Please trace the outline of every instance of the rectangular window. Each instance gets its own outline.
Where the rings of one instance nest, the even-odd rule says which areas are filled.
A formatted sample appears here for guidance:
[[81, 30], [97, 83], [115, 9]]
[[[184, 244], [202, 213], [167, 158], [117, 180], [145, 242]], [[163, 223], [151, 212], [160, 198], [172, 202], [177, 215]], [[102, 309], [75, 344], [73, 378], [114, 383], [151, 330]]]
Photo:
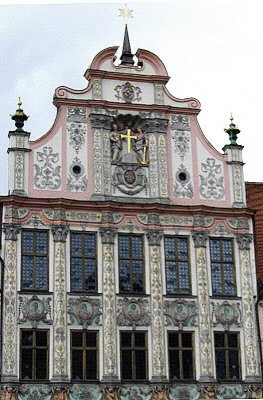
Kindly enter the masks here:
[[94, 331], [71, 331], [71, 374], [72, 380], [77, 381], [90, 381], [97, 380], [99, 375], [99, 371], [98, 362], [99, 359], [98, 354], [99, 341], [98, 332]]
[[213, 295], [234, 296], [236, 295], [235, 272], [234, 262], [233, 239], [219, 239], [210, 239], [210, 249], [211, 265], [212, 285]]
[[144, 293], [144, 261], [143, 240], [143, 236], [127, 235], [119, 235], [119, 277], [120, 293]]
[[219, 381], [235, 381], [241, 379], [240, 364], [240, 355], [239, 334], [231, 332], [217, 332], [214, 334], [215, 348], [216, 367], [217, 379]]
[[170, 381], [193, 380], [195, 376], [194, 359], [194, 348], [193, 344], [194, 340], [194, 334], [191, 332], [184, 333], [178, 332], [168, 332], [168, 344], [169, 366], [169, 371]]
[[48, 246], [49, 248], [48, 231], [39, 231], [23, 230], [22, 233], [22, 240], [21, 247], [22, 253], [21, 257], [22, 265], [22, 290], [41, 290], [45, 291], [48, 290]]
[[97, 292], [97, 252], [96, 233], [84, 233], [72, 233], [71, 236], [71, 291]]
[[21, 351], [20, 376], [22, 380], [49, 380], [48, 372], [48, 368], [49, 362], [48, 357], [49, 353], [48, 349], [49, 345], [49, 332], [46, 330], [30, 330], [23, 329], [21, 332]]
[[121, 348], [121, 376], [122, 380], [131, 380], [133, 381], [146, 380], [148, 376], [147, 371], [147, 339], [146, 332], [128, 332], [120, 332]]
[[188, 294], [191, 292], [190, 283], [189, 252], [188, 239], [183, 237], [165, 237], [164, 241], [165, 251], [165, 260], [166, 282], [167, 294]]

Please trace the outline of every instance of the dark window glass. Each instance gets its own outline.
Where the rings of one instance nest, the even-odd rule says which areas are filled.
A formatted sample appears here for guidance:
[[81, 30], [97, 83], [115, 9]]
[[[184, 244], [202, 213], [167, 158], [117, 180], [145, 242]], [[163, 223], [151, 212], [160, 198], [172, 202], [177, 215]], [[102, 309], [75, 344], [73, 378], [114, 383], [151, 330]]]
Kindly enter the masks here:
[[21, 255], [22, 267], [22, 290], [48, 290], [48, 231], [22, 231]]
[[144, 293], [144, 264], [143, 241], [143, 236], [127, 235], [119, 235], [119, 278], [120, 292], [125, 293], [131, 292], [132, 293]]
[[71, 290], [75, 291], [96, 292], [97, 288], [97, 255], [96, 234], [91, 233], [80, 232], [82, 233], [72, 233], [71, 236]]
[[145, 332], [120, 332], [121, 352], [121, 376], [123, 380], [130, 380], [134, 381], [145, 380], [147, 379], [147, 340]]
[[81, 381], [89, 381], [98, 379], [99, 371], [98, 364], [99, 360], [98, 355], [98, 332], [92, 331], [71, 331], [71, 372], [72, 380]]
[[166, 280], [166, 286], [168, 294], [175, 294], [179, 293], [186, 294], [190, 293], [191, 290], [190, 285], [189, 254], [188, 247], [188, 239], [181, 237], [165, 237], [164, 244], [165, 242], [165, 258]]
[[212, 283], [213, 295], [219, 295], [234, 296], [236, 295], [235, 276], [234, 260], [233, 247], [233, 243], [232, 239], [210, 239], [210, 248]]
[[48, 380], [48, 338], [49, 336], [48, 331], [42, 330], [21, 330], [21, 352], [20, 375], [22, 380]]
[[169, 370], [170, 380], [193, 380], [195, 375], [194, 362], [193, 334], [189, 332], [185, 333], [177, 332], [168, 332], [168, 342], [169, 364]]
[[227, 332], [218, 332], [214, 334], [215, 348], [216, 367], [217, 377], [218, 380], [227, 381], [233, 381], [240, 380], [240, 364], [239, 337], [239, 333]]

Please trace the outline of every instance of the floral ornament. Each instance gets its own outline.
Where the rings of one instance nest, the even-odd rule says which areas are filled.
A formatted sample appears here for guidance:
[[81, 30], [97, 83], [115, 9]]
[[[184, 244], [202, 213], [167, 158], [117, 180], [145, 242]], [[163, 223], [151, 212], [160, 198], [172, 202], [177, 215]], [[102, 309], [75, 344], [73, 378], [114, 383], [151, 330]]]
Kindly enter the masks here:
[[222, 167], [220, 164], [216, 164], [216, 160], [213, 158], [207, 158], [206, 163], [201, 163], [201, 170], [206, 175], [199, 175], [200, 179], [200, 193], [204, 199], [222, 199], [224, 196], [224, 177], [221, 175], [222, 171]]
[[82, 147], [85, 142], [85, 136], [87, 132], [86, 125], [87, 124], [71, 122], [73, 123], [68, 124], [68, 130], [70, 138], [69, 144], [73, 147], [77, 154], [79, 151]]
[[54, 153], [52, 147], [44, 147], [42, 152], [37, 152], [37, 160], [39, 164], [34, 165], [36, 172], [34, 179], [34, 183], [37, 188], [42, 189], [58, 189], [61, 185], [61, 178], [60, 173], [61, 167], [57, 165], [59, 158], [59, 153]]

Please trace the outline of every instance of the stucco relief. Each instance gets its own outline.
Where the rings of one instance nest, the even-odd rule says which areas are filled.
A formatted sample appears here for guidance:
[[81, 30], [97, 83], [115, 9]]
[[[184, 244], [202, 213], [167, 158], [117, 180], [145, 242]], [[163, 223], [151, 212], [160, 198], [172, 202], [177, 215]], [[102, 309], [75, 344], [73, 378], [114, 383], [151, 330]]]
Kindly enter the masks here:
[[30, 322], [33, 328], [37, 328], [40, 323], [51, 325], [53, 322], [51, 312], [51, 297], [39, 297], [35, 295], [30, 297], [26, 296], [19, 296], [18, 320], [18, 324]]
[[141, 326], [149, 326], [151, 322], [150, 312], [149, 307], [149, 299], [133, 298], [124, 298], [122, 299], [118, 299], [117, 310], [117, 324], [120, 326], [134, 326], [132, 327]]
[[16, 294], [17, 276], [16, 272], [17, 254], [16, 243], [15, 239], [6, 239], [5, 260], [4, 289], [3, 308], [3, 352], [2, 375], [4, 377], [14, 377], [17, 373], [17, 349], [16, 316]]
[[123, 400], [150, 400], [152, 394], [151, 389], [149, 386], [143, 385], [136, 385], [132, 386], [120, 387], [120, 399]]
[[184, 326], [197, 326], [197, 322], [198, 310], [196, 301], [189, 301], [182, 299], [173, 300], [172, 301], [168, 300], [164, 302], [164, 306], [165, 326], [178, 326], [181, 331]]
[[103, 162], [102, 164], [101, 139], [101, 135], [100, 130], [96, 129], [93, 134], [93, 177], [94, 193], [97, 194], [101, 194], [102, 192], [102, 168]]
[[69, 172], [67, 180], [67, 190], [71, 192], [75, 191], [78, 192], [85, 192], [87, 191], [88, 183], [87, 175], [85, 173], [85, 169], [81, 161], [78, 157], [75, 157], [72, 162], [69, 169]]
[[[104, 360], [104, 377], [117, 376], [117, 365], [116, 332], [116, 315], [115, 292], [115, 282], [114, 259], [114, 246], [112, 241], [117, 231], [109, 229], [107, 230], [108, 234], [104, 235], [104, 231], [101, 231], [103, 242], [103, 291], [103, 324], [104, 346], [104, 354], [107, 354]], [[111, 240], [109, 243], [109, 234], [111, 236]]]
[[[149, 240], [149, 234], [148, 237], [150, 248], [150, 266], [151, 276], [150, 281], [152, 298], [151, 296], [152, 333], [152, 340], [153, 362], [153, 377], [160, 378], [166, 376], [165, 358], [163, 350], [165, 346], [164, 339], [164, 325], [163, 304], [162, 281], [162, 265], [160, 253], [160, 246], [157, 244], [156, 246], [156, 238], [152, 241]], [[159, 237], [159, 233], [157, 236]]]
[[243, 390], [245, 389], [240, 385], [236, 384], [238, 385], [219, 385], [217, 391], [217, 399], [221, 400], [228, 399], [246, 399], [248, 395], [247, 390]]
[[[66, 338], [67, 332], [66, 299], [66, 278], [65, 255], [65, 243], [62, 241], [56, 241], [54, 245], [55, 262], [54, 265], [54, 352], [53, 357], [54, 361], [53, 368], [53, 375], [61, 378], [67, 376], [67, 353]], [[60, 238], [63, 240], [64, 235]]]
[[242, 229], [249, 230], [249, 219], [245, 218], [240, 218], [236, 219], [234, 218], [230, 218], [232, 219], [228, 219], [227, 221], [231, 228], [236, 229]]
[[61, 173], [60, 175], [61, 167], [58, 163], [59, 161], [59, 153], [54, 153], [52, 147], [45, 146], [42, 151], [38, 151], [36, 159], [38, 163], [34, 163], [35, 170], [34, 183], [36, 188], [53, 190], [54, 189], [59, 189], [61, 185]]
[[236, 327], [240, 327], [241, 325], [241, 312], [240, 303], [236, 303], [230, 302], [226, 301], [216, 302], [211, 302], [212, 310], [212, 320], [213, 326], [217, 326], [219, 325], [223, 326], [225, 330], [229, 330], [229, 329], [232, 325]]
[[103, 138], [103, 146], [104, 152], [103, 156], [104, 162], [103, 168], [104, 186], [104, 191], [105, 195], [110, 195], [111, 193], [111, 158], [110, 139], [110, 135], [108, 131], [104, 131]]
[[190, 175], [186, 168], [183, 164], [181, 164], [178, 169], [175, 175], [176, 180], [174, 184], [174, 196], [178, 198], [192, 198], [194, 194], [193, 193], [193, 186], [192, 184]]
[[121, 85], [117, 85], [114, 90], [116, 93], [115, 97], [119, 100], [124, 100], [126, 104], [127, 103], [131, 103], [134, 101], [138, 101], [139, 103], [142, 99], [142, 97], [140, 96], [142, 93], [140, 87], [136, 87], [131, 84], [130, 82], [126, 82], [125, 84]]
[[164, 136], [164, 135], [160, 135], [158, 139], [159, 157], [159, 161], [160, 191], [160, 197], [167, 197], [168, 195], [168, 180], [167, 165], [167, 161], [166, 140]]
[[72, 400], [101, 400], [102, 398], [102, 389], [99, 385], [95, 385], [89, 384], [88, 385], [82, 384], [75, 384], [70, 388], [69, 393], [69, 399]]
[[88, 326], [93, 325], [97, 325], [97, 326], [101, 325], [101, 303], [100, 299], [94, 299], [86, 297], [79, 297], [75, 298], [73, 297], [68, 299], [68, 303], [69, 325], [79, 325], [83, 326], [83, 329], [87, 329]]
[[172, 137], [174, 144], [174, 150], [177, 155], [181, 158], [181, 161], [184, 161], [185, 155], [189, 152], [190, 148], [190, 129], [189, 118], [188, 116], [180, 115], [172, 115], [171, 118], [171, 123]]
[[102, 79], [100, 78], [93, 78], [93, 85], [92, 89], [93, 93], [93, 99], [98, 100], [100, 100], [102, 97]]
[[158, 170], [157, 149], [157, 140], [155, 135], [150, 133], [149, 138], [149, 158], [151, 162], [149, 166], [149, 173], [150, 185], [151, 197], [157, 198], [159, 193], [158, 192], [158, 180], [159, 182], [158, 175]]
[[242, 186], [242, 169], [241, 165], [234, 165], [233, 168], [233, 176], [234, 194], [234, 202], [239, 202], [239, 203], [243, 201], [243, 198], [242, 193], [243, 195]]
[[255, 305], [253, 292], [250, 257], [248, 247], [251, 239], [251, 235], [244, 235], [243, 240], [240, 240], [239, 245], [241, 278], [242, 290], [242, 298], [243, 320], [245, 347], [244, 345], [246, 356], [246, 379], [260, 379], [260, 364], [258, 342], [255, 314]]
[[84, 145], [86, 140], [87, 132], [87, 127], [86, 123], [80, 123], [72, 122], [67, 124], [67, 128], [69, 136], [69, 143], [75, 151], [78, 154], [81, 149]]
[[20, 386], [19, 390], [18, 399], [21, 400], [51, 400], [52, 393], [52, 389], [47, 385], [43, 384], [33, 385], [28, 384], [24, 384]]
[[224, 187], [224, 177], [222, 173], [222, 164], [216, 164], [216, 159], [207, 157], [206, 163], [201, 163], [201, 170], [203, 173], [203, 175], [199, 175], [200, 181], [200, 186], [199, 188], [201, 196], [206, 199], [216, 199], [218, 200], [223, 198], [225, 194]]
[[87, 117], [86, 110], [85, 108], [77, 107], [69, 107], [68, 110], [67, 121], [70, 122], [83, 123], [87, 122]]
[[117, 188], [123, 193], [129, 195], [134, 195], [140, 193], [144, 188], [146, 192], [149, 185], [146, 173], [144, 169], [137, 165], [132, 164], [128, 165], [122, 165], [116, 166], [112, 179], [112, 185]]
[[155, 103], [160, 105], [164, 104], [163, 86], [164, 85], [159, 84], [155, 84], [154, 87]]
[[15, 190], [22, 191], [24, 190], [24, 154], [21, 152], [16, 152], [15, 159]]
[[214, 374], [213, 369], [213, 363], [212, 356], [213, 352], [212, 345], [211, 329], [210, 316], [210, 305], [209, 300], [207, 268], [206, 251], [207, 236], [205, 232], [200, 231], [200, 232], [193, 232], [193, 238], [196, 250], [197, 272], [197, 289], [199, 313], [200, 343], [201, 368], [200, 375], [201, 379], [213, 379]]

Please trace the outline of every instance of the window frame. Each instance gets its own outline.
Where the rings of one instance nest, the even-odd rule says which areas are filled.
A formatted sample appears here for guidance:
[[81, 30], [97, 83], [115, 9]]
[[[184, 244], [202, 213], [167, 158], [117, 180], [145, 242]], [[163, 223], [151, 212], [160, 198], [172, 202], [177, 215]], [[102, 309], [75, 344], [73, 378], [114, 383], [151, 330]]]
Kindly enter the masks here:
[[[50, 350], [50, 333], [49, 329], [37, 329], [21, 328], [20, 331], [20, 360], [19, 364], [20, 370], [19, 377], [20, 375], [20, 380], [24, 382], [43, 381], [49, 381], [49, 376]], [[22, 351], [27, 349], [32, 349], [33, 356], [32, 357], [32, 379], [28, 379], [22, 378]], [[37, 349], [46, 349], [47, 360], [46, 373], [47, 378], [36, 378], [36, 372], [37, 356], [36, 358]], [[45, 346], [37, 346], [36, 343], [36, 332], [41, 332], [39, 331], [48, 333], [47, 334], [47, 345]], [[22, 333], [24, 332], [32, 332], [33, 338], [33, 344], [32, 346], [28, 346], [22, 345]]]
[[[120, 369], [121, 381], [124, 382], [147, 382], [149, 379], [149, 363], [148, 356], [149, 352], [148, 347], [148, 331], [146, 330], [120, 330], [119, 333], [120, 333], [119, 337], [120, 341]], [[135, 352], [137, 351], [141, 351], [144, 350], [145, 352], [145, 379], [136, 379], [136, 369]], [[123, 360], [122, 351], [125, 350], [130, 350], [132, 353], [132, 362], [131, 366], [132, 372], [132, 377], [130, 378], [123, 378], [122, 368], [123, 364]], [[138, 333], [143, 333], [145, 338], [145, 344], [144, 348], [135, 346], [135, 335]], [[122, 334], [128, 333], [131, 334], [131, 347], [123, 347], [122, 344]]]
[[[98, 245], [97, 232], [75, 231], [71, 231], [70, 234], [70, 291], [73, 293], [97, 293], [98, 291]], [[77, 290], [72, 288], [72, 281], [71, 277], [72, 269], [72, 258], [77, 258], [82, 260], [82, 288], [81, 290]], [[85, 284], [85, 262], [86, 258], [87, 260], [91, 259], [95, 260], [95, 288], [94, 290], [90, 290], [86, 289]], [[93, 257], [84, 256], [83, 253], [83, 246], [85, 235], [93, 235], [95, 239], [95, 256]], [[75, 235], [73, 234], [77, 234], [82, 236], [82, 242], [81, 240], [82, 246], [82, 255], [77, 257], [73, 257], [72, 254], [72, 235]]]
[[[30, 292], [48, 292], [49, 290], [49, 269], [50, 247], [50, 237], [49, 230], [45, 229], [22, 229], [21, 234], [21, 291]], [[46, 276], [47, 284], [46, 288], [42, 289], [40, 288], [36, 288], [36, 257], [38, 257], [39, 256], [44, 258], [45, 257], [47, 262], [46, 271]], [[23, 265], [23, 257], [26, 256], [33, 257], [33, 287], [31, 288], [24, 288], [23, 283], [23, 272], [25, 267]], [[45, 255], [43, 255], [36, 253], [35, 249], [36, 245], [36, 234], [38, 233], [42, 233], [45, 232], [47, 236], [47, 251]], [[32, 253], [24, 253], [23, 250], [23, 238], [24, 232], [31, 232], [34, 234], [33, 237], [33, 244], [34, 248]]]
[[[211, 282], [212, 296], [215, 297], [230, 297], [232, 298], [237, 296], [237, 286], [236, 267], [235, 250], [234, 243], [234, 239], [232, 238], [220, 237], [209, 237], [209, 246], [210, 264], [211, 278]], [[225, 291], [224, 266], [224, 264], [233, 265], [233, 277], [235, 293], [233, 294], [227, 294]], [[213, 264], [216, 264], [214, 263], [220, 264], [220, 269], [222, 280], [221, 293], [219, 294], [214, 293], [213, 284]], [[224, 241], [231, 241], [232, 247], [232, 255], [233, 261], [231, 262], [227, 262], [223, 260], [223, 249], [222, 242]], [[211, 240], [218, 240], [220, 243], [220, 261], [213, 261], [211, 255], [211, 245], [210, 247]]]
[[[145, 269], [145, 243], [144, 236], [145, 235], [141, 234], [140, 234], [118, 233], [118, 268], [119, 290], [119, 294], [123, 294], [142, 295], [146, 293]], [[133, 280], [133, 276], [132, 261], [134, 260], [142, 260], [142, 273], [143, 285], [143, 289], [141, 292], [137, 292], [133, 290], [134, 283]], [[121, 278], [120, 274], [121, 270], [120, 265], [120, 260], [129, 260], [130, 282], [131, 290], [129, 291], [125, 291], [121, 290]], [[140, 257], [136, 258], [132, 257], [132, 242], [131, 238], [133, 237], [137, 237], [141, 238], [142, 248], [142, 257]], [[129, 258], [124, 258], [120, 256], [120, 238], [122, 237], [129, 237]]]
[[[224, 331], [214, 331], [214, 343], [215, 361], [216, 377], [218, 382], [241, 382], [242, 380], [241, 351], [240, 342], [241, 344], [240, 337], [240, 332]], [[232, 351], [237, 351], [238, 355], [238, 366], [239, 378], [235, 380], [230, 378], [229, 357], [229, 352]], [[226, 363], [226, 378], [224, 379], [220, 378], [220, 380], [218, 377], [217, 364], [217, 350], [222, 351], [224, 351], [225, 355]], [[219, 334], [224, 335], [224, 347], [216, 347], [215, 338], [215, 334]], [[230, 347], [228, 346], [229, 340], [229, 335], [236, 335], [237, 339], [237, 347]], [[227, 337], [227, 341], [226, 340]], [[227, 346], [226, 345], [227, 342]]]
[[[95, 382], [99, 381], [100, 373], [100, 347], [99, 334], [99, 330], [89, 330], [71, 329], [70, 332], [70, 367], [71, 381], [74, 382]], [[87, 351], [92, 350], [94, 350], [95, 348], [90, 346], [86, 346], [87, 341], [86, 336], [87, 333], [94, 333], [96, 334], [96, 377], [95, 379], [87, 379], [86, 370]], [[73, 365], [73, 360], [72, 353], [73, 355], [73, 350], [81, 350], [82, 352], [82, 363], [83, 361], [82, 369], [83, 379], [73, 379], [73, 373], [72, 375]], [[73, 333], [75, 333], [76, 332], [81, 333], [82, 335], [82, 345], [81, 347], [77, 346], [73, 346], [72, 340], [73, 338]], [[85, 334], [85, 348], [83, 345], [83, 337]]]
[[[181, 235], [165, 235], [164, 238], [164, 256], [165, 272], [165, 276], [166, 294], [169, 295], [191, 295], [192, 293], [191, 271], [191, 267], [190, 248], [190, 243], [189, 236]], [[189, 291], [185, 292], [179, 290], [179, 282], [180, 284], [179, 276], [179, 272], [178, 263], [182, 261], [186, 263], [186, 260], [179, 260], [178, 255], [178, 239], [187, 239], [187, 255], [188, 271]], [[167, 286], [167, 271], [166, 262], [169, 261], [174, 261], [176, 264], [176, 270], [177, 284], [176, 290], [177, 291], [173, 292], [168, 291]], [[166, 238], [172, 238], [176, 240], [176, 246], [175, 248], [177, 257], [168, 259], [166, 257], [166, 249], [165, 244]]]
[[[168, 360], [168, 364], [169, 378], [170, 382], [191, 382], [195, 381], [196, 377], [196, 371], [195, 348], [195, 332], [193, 331], [172, 331], [168, 330], [167, 333], [167, 340]], [[183, 351], [188, 351], [191, 350], [192, 352], [192, 365], [193, 377], [191, 378], [184, 378], [183, 375]], [[173, 379], [173, 377], [171, 377], [170, 362], [171, 357], [170, 352], [171, 351], [178, 351], [179, 353], [179, 368], [180, 378], [178, 379]], [[191, 348], [182, 345], [182, 335], [184, 335], [185, 334], [191, 334], [191, 344], [192, 344]], [[169, 346], [169, 336], [174, 334], [178, 334], [178, 347], [173, 347]]]

